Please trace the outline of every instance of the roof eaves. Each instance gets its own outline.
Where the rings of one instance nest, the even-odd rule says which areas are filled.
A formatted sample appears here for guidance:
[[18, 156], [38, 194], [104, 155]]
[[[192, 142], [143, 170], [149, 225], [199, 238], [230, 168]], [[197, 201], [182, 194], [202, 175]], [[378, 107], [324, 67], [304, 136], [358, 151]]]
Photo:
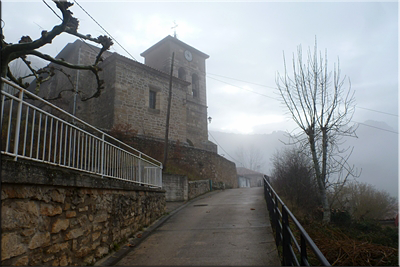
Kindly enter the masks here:
[[[114, 53], [116, 61], [117, 59], [122, 60], [129, 64], [130, 64], [143, 69], [147, 71], [150, 71], [156, 74], [157, 75], [163, 76], [169, 79], [170, 75], [164, 72], [144, 64], [137, 61], [132, 60], [122, 55], [115, 53]], [[174, 80], [186, 86], [190, 85], [191, 83], [174, 76], [173, 75], [173, 80]]]

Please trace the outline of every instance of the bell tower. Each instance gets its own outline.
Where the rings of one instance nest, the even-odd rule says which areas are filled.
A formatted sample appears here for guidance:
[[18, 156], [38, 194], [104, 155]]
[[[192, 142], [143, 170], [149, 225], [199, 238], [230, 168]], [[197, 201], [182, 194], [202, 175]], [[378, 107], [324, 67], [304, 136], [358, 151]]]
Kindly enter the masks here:
[[186, 128], [187, 136], [187, 140], [184, 140], [194, 147], [205, 148], [209, 147], [208, 135], [207, 112], [206, 83], [206, 66], [205, 62], [209, 57], [208, 55], [179, 40], [176, 37], [168, 36], [163, 39], [142, 53], [141, 54], [145, 59], [145, 65], [149, 66], [156, 69], [169, 74], [171, 65], [172, 55], [174, 51], [174, 63], [173, 76], [174, 76], [191, 83], [187, 88], [186, 95], [186, 99], [182, 102], [186, 105], [187, 117]]

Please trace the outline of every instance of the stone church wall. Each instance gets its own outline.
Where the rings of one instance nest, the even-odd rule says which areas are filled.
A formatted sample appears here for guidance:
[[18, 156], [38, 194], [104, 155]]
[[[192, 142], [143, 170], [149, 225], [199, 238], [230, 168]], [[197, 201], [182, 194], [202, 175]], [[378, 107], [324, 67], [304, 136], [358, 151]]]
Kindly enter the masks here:
[[[169, 92], [169, 75], [160, 75], [151, 71], [149, 67], [141, 66], [118, 55], [116, 66], [115, 98], [114, 109], [114, 125], [121, 124], [129, 124], [141, 134], [158, 138], [164, 138], [165, 132], [167, 111]], [[170, 139], [175, 140], [186, 141], [186, 103], [185, 105], [187, 83], [174, 78], [173, 84], [169, 133]], [[149, 109], [149, 90], [156, 91], [156, 109]]]
[[131, 236], [142, 227], [148, 226], [165, 213], [165, 191], [160, 189], [152, 189], [138, 186], [118, 180], [98, 177], [37, 163], [7, 160], [2, 156], [2, 216], [1, 265], [16, 265], [22, 266], [33, 265], [50, 265], [54, 266], [85, 265], [91, 265], [113, 250], [118, 243]]
[[187, 103], [187, 138], [192, 142], [194, 146], [200, 148], [204, 148], [204, 141], [206, 141], [208, 137], [207, 112], [207, 107], [190, 100], [188, 100]]
[[[104, 80], [104, 86], [99, 97], [85, 101], [81, 101], [82, 98], [91, 96], [97, 91], [97, 85], [95, 77], [90, 71], [63, 68], [66, 73], [70, 75], [69, 79], [59, 72], [48, 82], [41, 86], [39, 96], [47, 98], [54, 98], [62, 91], [62, 98], [50, 102], [94, 126], [104, 130], [109, 130], [114, 127], [128, 124], [140, 134], [157, 138], [164, 138], [165, 132], [169, 87], [169, 72], [163, 72], [163, 68], [158, 70], [120, 55], [108, 51], [103, 54], [103, 60], [98, 66], [103, 70], [99, 72], [100, 79]], [[205, 60], [194, 52], [192, 62], [188, 62], [183, 55], [185, 49], [175, 44], [177, 52], [175, 58], [172, 101], [169, 134], [171, 140], [185, 142], [189, 139], [195, 147], [207, 149], [207, 119], [205, 65]], [[68, 44], [57, 57], [62, 58], [71, 63], [83, 65], [93, 63], [97, 55], [99, 48], [85, 44], [78, 40], [73, 43]], [[164, 64], [157, 61], [165, 59], [167, 53], [170, 58], [167, 47], [161, 47], [146, 62], [157, 65]], [[199, 75], [199, 88], [198, 97], [192, 97], [192, 74]], [[149, 109], [149, 90], [156, 91], [156, 109]], [[187, 72], [184, 79], [176, 79], [179, 67], [184, 67]], [[74, 102], [74, 93], [70, 90], [75, 87], [79, 92]], [[29, 90], [35, 90], [35, 83], [33, 83]]]

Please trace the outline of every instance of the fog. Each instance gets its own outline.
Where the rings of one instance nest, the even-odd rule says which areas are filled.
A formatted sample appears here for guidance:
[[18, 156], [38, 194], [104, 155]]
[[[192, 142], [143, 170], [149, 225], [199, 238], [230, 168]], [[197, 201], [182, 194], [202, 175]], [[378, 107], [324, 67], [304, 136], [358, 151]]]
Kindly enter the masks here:
[[[374, 185], [377, 189], [386, 191], [398, 199], [398, 135], [392, 132], [396, 131], [383, 122], [371, 121], [365, 121], [366, 124], [376, 127], [374, 128], [361, 124], [356, 132], [358, 138], [346, 138], [346, 142], [341, 147], [343, 148], [354, 147], [353, 152], [349, 160], [349, 164], [355, 166], [361, 173], [360, 177], [356, 178], [357, 181], [364, 182]], [[253, 147], [260, 150], [263, 157], [264, 163], [260, 170], [260, 172], [270, 175], [273, 167], [271, 160], [273, 156], [276, 152], [288, 147], [285, 143], [289, 142], [286, 132], [281, 131], [277, 131], [270, 134], [239, 134], [210, 131], [209, 140], [218, 144], [218, 152], [226, 158], [236, 163], [237, 167], [241, 167], [242, 165], [236, 151], [242, 146], [244, 150]]]

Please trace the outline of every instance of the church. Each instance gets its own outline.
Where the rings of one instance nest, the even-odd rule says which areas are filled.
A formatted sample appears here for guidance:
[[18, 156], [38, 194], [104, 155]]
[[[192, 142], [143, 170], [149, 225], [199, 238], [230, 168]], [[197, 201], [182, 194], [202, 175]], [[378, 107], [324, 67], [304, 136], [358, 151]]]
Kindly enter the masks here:
[[[169, 132], [169, 141], [178, 141], [189, 146], [210, 151], [217, 152], [217, 146], [208, 140], [208, 122], [206, 90], [206, 59], [210, 57], [204, 53], [172, 36], [168, 36], [141, 53], [144, 58], [144, 64], [115, 53], [107, 51], [103, 55], [103, 62], [98, 66], [102, 68], [100, 76], [105, 82], [101, 95], [97, 98], [82, 102], [79, 95], [89, 94], [96, 89], [96, 83], [94, 75], [88, 71], [65, 69], [69, 76], [59, 74], [41, 87], [39, 95], [49, 99], [58, 95], [60, 91], [71, 87], [72, 82], [77, 93], [64, 93], [62, 98], [52, 102], [81, 119], [103, 130], [108, 131], [115, 127], [127, 125], [141, 136], [163, 140], [165, 136], [172, 54], [174, 54], [172, 85], [172, 95]], [[75, 43], [70, 43], [56, 56], [68, 62], [81, 65], [93, 63], [100, 49], [76, 39]]]

